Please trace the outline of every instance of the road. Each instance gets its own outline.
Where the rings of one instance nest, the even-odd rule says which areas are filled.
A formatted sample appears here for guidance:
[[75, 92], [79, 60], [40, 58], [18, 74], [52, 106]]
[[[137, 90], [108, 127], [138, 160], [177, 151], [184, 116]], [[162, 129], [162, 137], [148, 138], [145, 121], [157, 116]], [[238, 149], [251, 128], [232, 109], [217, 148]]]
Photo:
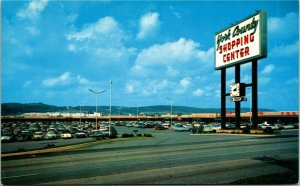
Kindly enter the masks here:
[[95, 141], [95, 139], [91, 138], [74, 138], [72, 139], [62, 139], [52, 140], [32, 141], [24, 141], [20, 142], [2, 143], [1, 146], [1, 152], [4, 153], [14, 152], [21, 151], [39, 149], [47, 148], [49, 146], [53, 145], [57, 147], [60, 146], [64, 146], [68, 145], [79, 144], [81, 143]]
[[[150, 133], [156, 137], [152, 138], [140, 138], [136, 140], [130, 140], [111, 143], [100, 143], [74, 150], [70, 150], [49, 154], [38, 155], [23, 159], [2, 159], [2, 184], [66, 184], [224, 184], [241, 179], [276, 173], [290, 172], [296, 169], [291, 164], [285, 162], [297, 162], [298, 158], [298, 131], [291, 132], [279, 137], [264, 137], [237, 135], [191, 135], [188, 133], [177, 133], [170, 130], [162, 131], [155, 131], [152, 129], [139, 129], [139, 133]], [[129, 132], [132, 130], [124, 127], [118, 127], [118, 131], [125, 132]]]

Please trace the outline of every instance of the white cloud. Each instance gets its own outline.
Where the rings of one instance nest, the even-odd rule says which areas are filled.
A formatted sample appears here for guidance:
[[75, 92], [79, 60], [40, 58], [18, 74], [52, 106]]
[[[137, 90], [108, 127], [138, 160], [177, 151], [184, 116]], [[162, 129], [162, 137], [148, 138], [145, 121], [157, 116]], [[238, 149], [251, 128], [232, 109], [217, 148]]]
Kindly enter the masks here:
[[76, 51], [76, 46], [72, 44], [69, 44], [68, 46], [68, 50], [72, 52], [75, 51]]
[[184, 77], [184, 78], [180, 80], [177, 86], [175, 86], [175, 88], [174, 93], [177, 94], [182, 94], [186, 92], [188, 88], [192, 85], [192, 81], [191, 83], [192, 78], [190, 77]]
[[134, 86], [131, 84], [127, 84], [126, 87], [126, 92], [129, 93], [133, 93], [134, 91]]
[[81, 75], [74, 76], [69, 72], [64, 72], [64, 73], [60, 75], [57, 77], [53, 77], [45, 79], [42, 81], [42, 85], [46, 87], [51, 87], [65, 85], [73, 84], [77, 84], [78, 86], [83, 85], [93, 85], [94, 83], [85, 78], [80, 76]]
[[276, 46], [271, 50], [270, 55], [278, 57], [281, 56], [289, 56], [298, 54], [299, 48], [299, 41], [297, 41], [293, 43], [292, 44]]
[[[171, 85], [171, 83], [166, 79], [161, 80], [157, 79], [153, 80], [154, 79], [146, 79], [142, 81], [131, 80], [126, 84], [125, 89], [126, 93], [130, 94], [135, 93], [138, 95], [145, 96], [147, 96], [159, 94], [165, 90], [165, 89]], [[148, 86], [145, 86], [146, 85]]]
[[252, 79], [250, 75], [246, 74], [248, 75], [243, 76], [241, 80], [242, 83], [250, 83]]
[[268, 30], [268, 38], [270, 39], [274, 39], [278, 40], [279, 37], [281, 39], [279, 40], [284, 40], [293, 38], [298, 37], [299, 18], [298, 13], [292, 12], [290, 12], [281, 17], [272, 17], [268, 18], [268, 26], [267, 24]]
[[298, 85], [299, 81], [299, 78], [297, 77], [293, 77], [295, 78], [292, 78], [286, 81], [286, 84], [291, 85]]
[[204, 91], [201, 89], [199, 88], [194, 91], [192, 93], [193, 96], [199, 96], [203, 95]]
[[32, 36], [36, 36], [40, 35], [40, 31], [35, 27], [33, 26], [29, 26], [24, 29], [27, 30]]
[[138, 34], [137, 35], [137, 39], [143, 39], [152, 34], [154, 33], [159, 26], [160, 22], [159, 21], [159, 14], [155, 12], [153, 13], [149, 12], [141, 17], [139, 24], [139, 29], [140, 29]]
[[46, 6], [48, 2], [48, 0], [32, 0], [28, 5], [26, 9], [22, 9], [17, 12], [17, 16], [21, 19], [26, 19], [26, 18], [30, 19], [34, 19], [38, 18], [40, 13], [43, 11]]
[[271, 78], [267, 77], [262, 77], [258, 78], [258, 83], [262, 85], [268, 84], [270, 82]]
[[173, 6], [168, 7], [170, 8], [171, 12], [176, 18], [180, 19], [181, 17], [181, 15], [177, 12]]
[[94, 66], [96, 61], [98, 66], [102, 68], [106, 65], [116, 62], [120, 63], [118, 67], [123, 68], [121, 65], [129, 61], [127, 59], [136, 53], [136, 48], [127, 48], [124, 44], [124, 42], [128, 37], [125, 33], [120, 27], [117, 21], [112, 17], [107, 16], [97, 20], [96, 22], [85, 25], [77, 31], [70, 32], [66, 34], [66, 38], [69, 42], [67, 46], [68, 51], [72, 52], [83, 53], [87, 54], [88, 58], [87, 62], [93, 63]]
[[151, 80], [147, 82], [147, 86], [145, 87], [146, 86], [139, 87], [141, 92], [142, 92], [142, 95], [147, 96], [154, 95], [158, 94], [164, 90], [169, 86], [170, 82], [168, 80], [164, 79], [164, 80], [160, 81], [162, 80]]
[[135, 80], [131, 80], [125, 85], [125, 89], [126, 93], [130, 94], [134, 93], [138, 91], [140, 86], [141, 86], [141, 82]]
[[80, 41], [88, 39], [96, 39], [98, 35], [109, 35], [115, 33], [113, 32], [118, 32], [120, 31], [117, 23], [114, 18], [108, 16], [98, 20], [98, 21], [92, 24], [86, 25], [86, 27], [80, 31], [71, 33], [66, 36], [68, 40], [73, 40]]
[[57, 77], [51, 78], [46, 79], [42, 81], [42, 84], [47, 87], [51, 87], [56, 85], [60, 85], [67, 84], [69, 83], [71, 79], [70, 74], [70, 72], [66, 72], [61, 75]]
[[268, 31], [272, 32], [276, 32], [281, 31], [281, 30], [287, 28], [285, 27], [296, 26], [294, 25], [289, 25], [298, 21], [298, 15], [294, 12], [289, 12], [291, 13], [287, 13], [284, 17], [272, 17], [268, 18], [268, 23], [267, 28], [268, 26]]
[[167, 65], [175, 63], [182, 63], [187, 62], [191, 60], [202, 60], [202, 61], [207, 59], [213, 55], [213, 50], [209, 49], [208, 51], [203, 51], [198, 49], [199, 45], [199, 43], [195, 42], [192, 40], [186, 40], [185, 38], [181, 38], [177, 41], [173, 42], [166, 42], [168, 43], [154, 45], [147, 49], [142, 50], [138, 55], [136, 60], [136, 64], [141, 65], [149, 66], [158, 65]]
[[169, 77], [173, 77], [179, 74], [179, 71], [174, 68], [170, 66], [168, 66], [167, 69], [167, 74]]
[[187, 77], [183, 78], [181, 81], [180, 79], [180, 85], [184, 88], [188, 88], [191, 84], [191, 80], [193, 80], [189, 77]]
[[275, 66], [276, 65], [271, 64], [269, 65], [268, 65], [263, 69], [261, 73], [264, 74], [269, 74], [274, 70]]
[[89, 80], [78, 75], [76, 78], [80, 85], [81, 84], [86, 85], [91, 84], [93, 83], [89, 81]]

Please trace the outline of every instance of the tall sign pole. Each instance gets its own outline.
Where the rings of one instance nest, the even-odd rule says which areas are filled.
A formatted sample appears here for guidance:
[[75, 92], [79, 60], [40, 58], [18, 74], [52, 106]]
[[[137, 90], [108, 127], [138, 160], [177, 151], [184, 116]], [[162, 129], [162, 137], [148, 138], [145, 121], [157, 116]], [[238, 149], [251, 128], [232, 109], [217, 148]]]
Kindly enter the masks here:
[[[267, 17], [265, 12], [261, 11], [256, 11], [256, 13], [229, 27], [220, 31], [215, 34], [215, 70], [221, 70], [221, 128], [226, 129], [226, 96], [230, 96], [230, 101], [235, 103], [235, 118], [236, 128], [240, 129], [240, 119], [241, 101], [245, 101], [247, 100], [245, 88], [251, 86], [252, 86], [252, 118], [253, 128], [257, 128], [258, 118], [258, 99], [257, 90], [258, 92], [257, 83], [257, 60], [267, 57]], [[240, 82], [241, 73], [240, 72], [241, 65], [252, 61], [252, 83], [248, 83], [248, 84]], [[235, 83], [230, 85], [230, 93], [226, 93], [226, 68], [235, 66]]]
[[[235, 120], [236, 128], [239, 129], [240, 127], [240, 107], [241, 103], [240, 105], [241, 102], [240, 101], [236, 101], [235, 104]], [[236, 84], [240, 83], [240, 64], [236, 64], [235, 67], [235, 82]]]
[[258, 94], [257, 77], [257, 60], [253, 60], [252, 65], [252, 124], [254, 129], [257, 129], [258, 125]]
[[221, 128], [224, 129], [226, 128], [226, 68], [222, 68], [221, 71]]

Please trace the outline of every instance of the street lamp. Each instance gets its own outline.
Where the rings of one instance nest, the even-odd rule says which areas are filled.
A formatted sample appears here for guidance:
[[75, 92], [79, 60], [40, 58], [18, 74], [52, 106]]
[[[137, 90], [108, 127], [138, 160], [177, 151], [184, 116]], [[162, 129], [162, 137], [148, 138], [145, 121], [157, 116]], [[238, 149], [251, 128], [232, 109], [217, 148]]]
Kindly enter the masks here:
[[95, 94], [96, 94], [96, 131], [97, 129], [97, 123], [98, 125], [97, 120], [97, 109], [98, 99], [98, 95], [99, 95], [107, 90], [97, 91], [95, 91], [91, 89], [88, 89], [89, 91]]
[[109, 136], [111, 136], [111, 121], [112, 107], [112, 102], [111, 104], [112, 100], [112, 80], [110, 80], [110, 107], [109, 122]]
[[168, 97], [167, 96], [168, 101], [169, 99], [171, 103], [171, 127], [172, 125], [172, 109], [173, 99], [172, 99]]

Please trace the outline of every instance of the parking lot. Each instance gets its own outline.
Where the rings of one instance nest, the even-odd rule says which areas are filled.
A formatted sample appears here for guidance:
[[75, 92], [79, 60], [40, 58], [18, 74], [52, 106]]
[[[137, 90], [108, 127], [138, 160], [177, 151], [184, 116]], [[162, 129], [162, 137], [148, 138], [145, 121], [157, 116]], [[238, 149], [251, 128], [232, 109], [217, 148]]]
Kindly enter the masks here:
[[[52, 185], [73, 184], [221, 184], [231, 183], [232, 181], [264, 175], [285, 173], [290, 174], [294, 174], [297, 168], [294, 166], [298, 159], [298, 130], [283, 131], [287, 136], [244, 135], [205, 133], [207, 134], [192, 134], [192, 132], [175, 132], [171, 129], [160, 130], [156, 130], [152, 128], [140, 128], [121, 126], [114, 126], [121, 135], [127, 133], [147, 134], [151, 133], [154, 137], [137, 137], [112, 142], [91, 144], [80, 148], [59, 151], [48, 154], [47, 153], [30, 156], [14, 158], [2, 158], [2, 182], [5, 184], [48, 184]], [[76, 138], [67, 140], [60, 140], [65, 141], [77, 140]], [[9, 145], [14, 143], [5, 143]]]
[[[93, 122], [78, 122], [8, 122], [2, 123], [2, 133], [1, 137], [2, 147], [2, 153], [25, 151], [52, 147], [56, 147], [94, 141], [100, 137], [108, 138], [109, 128], [109, 122], [101, 122], [97, 125]], [[152, 121], [138, 121], [140, 122], [132, 121], [122, 121], [120, 122], [111, 122], [111, 134], [114, 134], [113, 138], [120, 137], [125, 137], [125, 135], [140, 136], [148, 135], [153, 136], [156, 138], [163, 138], [167, 141], [173, 139], [175, 141], [178, 136], [189, 136], [190, 134], [207, 133], [215, 132], [217, 130], [221, 128], [220, 123], [205, 123], [191, 122], [193, 123], [185, 122], [174, 122], [172, 127], [169, 122]], [[273, 125], [262, 124], [258, 126], [264, 127], [264, 130], [270, 129], [279, 130], [279, 124]], [[281, 130], [293, 128], [298, 128], [298, 125], [290, 125], [280, 126]], [[233, 128], [234, 124], [227, 124], [227, 128]], [[172, 135], [172, 137], [165, 138]], [[246, 126], [246, 124], [241, 126]]]

